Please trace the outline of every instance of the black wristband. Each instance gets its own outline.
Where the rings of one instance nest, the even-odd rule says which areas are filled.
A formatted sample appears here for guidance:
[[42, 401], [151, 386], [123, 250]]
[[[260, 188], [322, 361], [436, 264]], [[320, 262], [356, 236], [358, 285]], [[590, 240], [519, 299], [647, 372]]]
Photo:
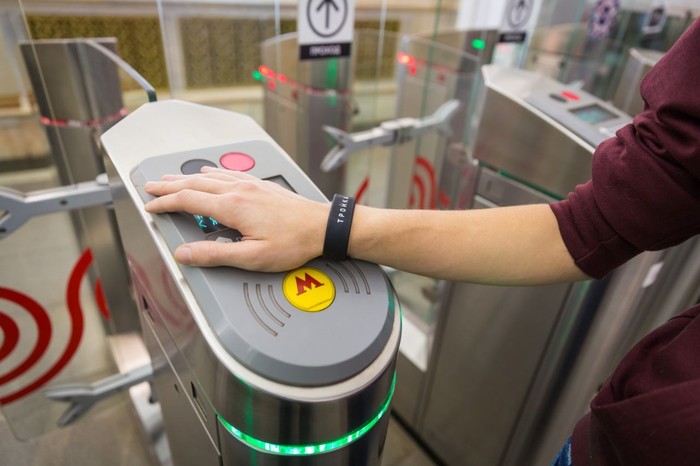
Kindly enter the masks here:
[[323, 255], [326, 258], [336, 260], [344, 260], [347, 256], [347, 252], [353, 215], [355, 204], [355, 199], [350, 196], [335, 194], [333, 198], [327, 224], [324, 242]]

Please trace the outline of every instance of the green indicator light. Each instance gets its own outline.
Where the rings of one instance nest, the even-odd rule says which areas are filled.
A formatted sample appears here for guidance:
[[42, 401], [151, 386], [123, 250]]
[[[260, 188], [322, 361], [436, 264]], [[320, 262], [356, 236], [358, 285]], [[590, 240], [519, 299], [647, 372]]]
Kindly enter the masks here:
[[484, 49], [486, 45], [486, 43], [484, 40], [480, 39], [474, 39], [471, 44], [474, 49], [480, 50]]
[[252, 75], [254, 79], [259, 81], [262, 80], [262, 74], [257, 70], [256, 70], [252, 72]]
[[255, 438], [242, 432], [229, 423], [219, 415], [217, 415], [218, 420], [226, 429], [230, 433], [236, 438], [254, 449], [273, 454], [289, 456], [309, 456], [332, 451], [343, 447], [353, 442], [361, 437], [370, 430], [378, 423], [389, 408], [394, 392], [396, 380], [396, 373], [394, 373], [388, 396], [378, 413], [365, 424], [354, 431], [336, 440], [319, 444], [305, 445], [281, 445], [263, 441]]

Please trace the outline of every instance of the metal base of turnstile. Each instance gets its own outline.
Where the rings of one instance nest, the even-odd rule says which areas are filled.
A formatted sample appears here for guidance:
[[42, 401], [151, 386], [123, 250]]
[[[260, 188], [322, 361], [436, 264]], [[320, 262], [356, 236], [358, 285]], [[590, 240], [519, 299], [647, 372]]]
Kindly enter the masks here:
[[[162, 466], [171, 466], [173, 463], [167, 437], [163, 425], [163, 418], [160, 405], [154, 397], [153, 390], [147, 381], [129, 388], [129, 394], [134, 410], [140, 422], [143, 434], [148, 440], [151, 454], [155, 464]], [[126, 333], [108, 337], [108, 342], [114, 358], [120, 373], [125, 373], [137, 367], [150, 363], [150, 358], [140, 333]]]

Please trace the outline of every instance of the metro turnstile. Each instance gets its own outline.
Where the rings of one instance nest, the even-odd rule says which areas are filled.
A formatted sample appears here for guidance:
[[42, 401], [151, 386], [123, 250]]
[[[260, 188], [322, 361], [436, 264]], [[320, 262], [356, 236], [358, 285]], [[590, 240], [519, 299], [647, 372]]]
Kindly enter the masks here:
[[[435, 35], [415, 35], [404, 38], [397, 60], [397, 117], [421, 118], [430, 115], [448, 100], [457, 100], [461, 104], [451, 122], [452, 133], [448, 138], [436, 133], [425, 135], [413, 142], [395, 146], [391, 153], [387, 180], [381, 185], [386, 185], [386, 199], [371, 199], [370, 204], [396, 208], [453, 208], [460, 203], [458, 189], [465, 172], [471, 168], [466, 160], [465, 153], [469, 138], [470, 122], [476, 100], [475, 93], [479, 83], [479, 66], [491, 62], [498, 35], [496, 30], [448, 30]], [[382, 183], [375, 174], [371, 183]]]
[[[395, 402], [398, 415], [412, 392], [417, 409], [410, 424], [427, 445], [448, 464], [513, 466], [549, 464], [599, 387], [628, 348], [642, 335], [669, 316], [698, 301], [698, 244], [691, 242], [667, 251], [644, 253], [600, 281], [532, 287], [500, 287], [445, 282], [425, 376], [421, 386], [399, 385]], [[487, 66], [483, 68], [485, 85], [474, 152], [481, 165], [471, 209], [556, 201], [590, 177], [590, 159], [595, 146], [630, 119], [620, 111], [582, 91], [531, 72]], [[397, 366], [401, 382], [407, 382], [403, 374], [420, 372], [401, 351]], [[696, 280], [679, 280], [679, 273], [690, 273]]]
[[353, 259], [339, 262], [316, 259], [297, 270], [277, 274], [251, 273], [228, 267], [206, 268], [179, 266], [172, 257], [173, 249], [184, 242], [206, 240], [233, 242], [240, 240], [240, 234], [208, 217], [183, 213], [148, 215], [143, 207], [148, 197], [143, 190], [144, 181], [159, 179], [165, 173], [196, 173], [204, 166], [217, 166], [251, 173], [316, 200], [326, 199], [284, 152], [252, 119], [238, 114], [177, 101], [165, 101], [143, 105], [101, 137], [109, 159], [107, 165], [117, 217], [139, 305], [145, 341], [153, 363], [155, 391], [161, 406], [173, 461], [177, 465], [266, 465], [270, 464], [313, 465], [380, 465], [390, 408], [395, 382], [394, 368], [401, 328], [398, 304], [388, 280], [378, 266]]
[[265, 129], [295, 161], [327, 197], [344, 192], [345, 173], [344, 166], [328, 174], [320, 169], [321, 162], [334, 143], [322, 130], [323, 124], [349, 131], [352, 109], [352, 58], [346, 57], [299, 61], [297, 33], [291, 33], [264, 41], [261, 46], [262, 64], [259, 70], [264, 84], [264, 95]]

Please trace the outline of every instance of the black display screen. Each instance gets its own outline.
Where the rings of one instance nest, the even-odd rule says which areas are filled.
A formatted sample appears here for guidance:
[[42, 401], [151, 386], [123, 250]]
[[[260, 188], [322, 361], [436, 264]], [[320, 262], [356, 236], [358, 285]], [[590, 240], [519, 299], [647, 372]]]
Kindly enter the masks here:
[[293, 188], [291, 186], [282, 176], [278, 175], [279, 176], [275, 176], [268, 178], [265, 179], [265, 180], [273, 182], [281, 186], [290, 191], [295, 192]]
[[595, 104], [571, 110], [569, 111], [582, 120], [593, 125], [608, 120], [616, 118], [618, 116], [613, 113], [598, 105]]

